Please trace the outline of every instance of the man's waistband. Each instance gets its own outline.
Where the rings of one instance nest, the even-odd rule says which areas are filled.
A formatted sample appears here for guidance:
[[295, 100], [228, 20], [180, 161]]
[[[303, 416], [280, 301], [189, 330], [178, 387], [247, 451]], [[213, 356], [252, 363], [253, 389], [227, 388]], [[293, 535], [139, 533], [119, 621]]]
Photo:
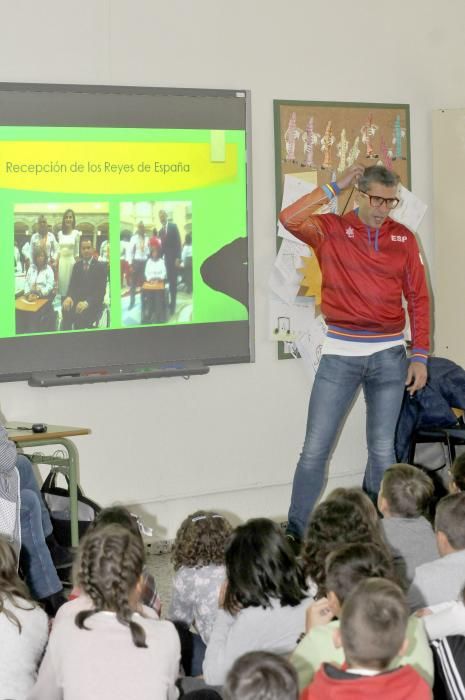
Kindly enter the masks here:
[[353, 342], [359, 342], [376, 343], [390, 341], [403, 340], [404, 336], [403, 332], [387, 333], [377, 332], [366, 330], [355, 330], [347, 328], [343, 328], [332, 325], [327, 325], [327, 336], [331, 338]]

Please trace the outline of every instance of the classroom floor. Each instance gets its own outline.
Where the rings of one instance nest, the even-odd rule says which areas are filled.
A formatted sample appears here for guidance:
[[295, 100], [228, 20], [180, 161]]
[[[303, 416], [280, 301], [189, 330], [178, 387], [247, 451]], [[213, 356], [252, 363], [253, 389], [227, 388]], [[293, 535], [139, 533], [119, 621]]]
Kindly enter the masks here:
[[166, 615], [169, 607], [171, 592], [171, 584], [173, 576], [173, 568], [171, 562], [171, 553], [156, 554], [148, 553], [146, 557], [146, 565], [152, 575], [154, 576], [156, 584], [162, 603], [162, 618]]

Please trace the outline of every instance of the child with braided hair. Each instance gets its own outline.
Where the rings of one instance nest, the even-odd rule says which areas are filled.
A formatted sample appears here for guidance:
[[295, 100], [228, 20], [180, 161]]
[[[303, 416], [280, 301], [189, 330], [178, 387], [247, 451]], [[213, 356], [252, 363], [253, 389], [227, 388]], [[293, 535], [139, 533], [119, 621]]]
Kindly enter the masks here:
[[[142, 539], [142, 532], [144, 528], [142, 521], [138, 517], [122, 506], [118, 505], [103, 508], [97, 515], [95, 519], [90, 525], [91, 529], [97, 528], [111, 524], [117, 524], [129, 530]], [[161, 617], [161, 600], [157, 590], [154, 578], [150, 572], [144, 567], [140, 589], [141, 593], [140, 599], [143, 604], [154, 609], [158, 616]], [[75, 586], [69, 596], [69, 600], [72, 600], [80, 595], [80, 590]]]
[[140, 537], [122, 526], [113, 524], [90, 530], [82, 540], [76, 568], [76, 582], [83, 594], [61, 607], [61, 615], [56, 617], [46, 654], [40, 669], [36, 684], [28, 700], [98, 700], [126, 700], [130, 697], [136, 697], [140, 700], [173, 700], [178, 696], [175, 684], [179, 668], [180, 648], [178, 636], [172, 623], [158, 620], [155, 611], [140, 604], [140, 590], [144, 559], [144, 548]]

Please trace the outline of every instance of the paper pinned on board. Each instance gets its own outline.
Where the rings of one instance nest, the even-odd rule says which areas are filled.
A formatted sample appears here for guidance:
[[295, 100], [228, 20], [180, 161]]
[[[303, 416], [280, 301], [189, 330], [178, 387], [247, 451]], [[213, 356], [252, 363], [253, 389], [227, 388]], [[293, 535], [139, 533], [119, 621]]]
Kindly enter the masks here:
[[294, 341], [302, 334], [309, 333], [315, 322], [314, 311], [314, 303], [312, 299], [307, 299], [306, 305], [292, 305], [285, 303], [278, 297], [271, 293], [269, 306], [270, 314], [269, 323], [270, 337], [272, 340], [285, 342]]
[[398, 206], [389, 213], [390, 218], [404, 225], [412, 231], [416, 233], [427, 210], [427, 205], [411, 192], [402, 185], [400, 185], [399, 194], [401, 201]]
[[295, 340], [295, 344], [303, 361], [306, 373], [313, 380], [320, 362], [323, 344], [326, 336], [326, 325], [322, 316], [318, 316], [316, 319], [312, 319], [312, 323], [310, 329], [307, 333], [301, 335]]
[[[317, 172], [306, 172], [295, 174], [286, 174], [284, 180], [282, 204], [281, 209], [283, 209], [291, 204], [301, 197], [313, 191], [317, 186]], [[293, 235], [286, 230], [278, 220], [278, 236], [293, 241], [297, 240]]]
[[295, 302], [297, 294], [300, 288], [298, 283], [291, 283], [285, 278], [280, 270], [275, 266], [273, 266], [271, 272], [269, 282], [269, 286], [273, 293], [280, 299], [287, 304], [292, 304]]
[[311, 256], [311, 252], [309, 248], [306, 244], [302, 243], [296, 239], [292, 240], [284, 239], [282, 242], [274, 264], [286, 279], [293, 284], [300, 284], [302, 276], [297, 270], [302, 267], [303, 263], [302, 258], [306, 258]]

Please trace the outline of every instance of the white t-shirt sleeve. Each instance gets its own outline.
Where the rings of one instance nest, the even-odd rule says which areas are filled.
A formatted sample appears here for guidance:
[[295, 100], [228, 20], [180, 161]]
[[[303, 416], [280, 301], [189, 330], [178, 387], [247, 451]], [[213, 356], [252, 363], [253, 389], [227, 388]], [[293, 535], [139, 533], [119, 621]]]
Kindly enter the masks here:
[[437, 606], [429, 606], [432, 611], [432, 615], [427, 615], [422, 618], [429, 639], [431, 640], [440, 638], [445, 636], [458, 635], [465, 636], [465, 607], [463, 603], [459, 602], [454, 602], [447, 605], [441, 604]]

